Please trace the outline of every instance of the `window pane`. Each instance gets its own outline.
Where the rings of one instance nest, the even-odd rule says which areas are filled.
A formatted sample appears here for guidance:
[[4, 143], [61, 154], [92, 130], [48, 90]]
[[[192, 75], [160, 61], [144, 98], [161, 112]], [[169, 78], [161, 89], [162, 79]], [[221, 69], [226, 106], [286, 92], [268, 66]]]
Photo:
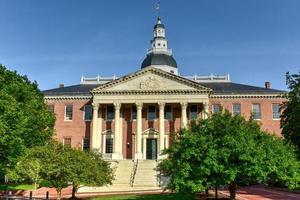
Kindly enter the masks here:
[[47, 105], [47, 108], [49, 112], [53, 112], [54, 114], [54, 105]]
[[104, 152], [109, 153], [113, 153], [113, 138], [106, 138], [106, 151]]
[[154, 106], [149, 106], [148, 109], [148, 117], [147, 115], [148, 120], [152, 120], [156, 119], [156, 114], [155, 110], [156, 112], [156, 107]]
[[198, 115], [198, 106], [196, 105], [190, 105], [190, 111], [189, 115], [191, 120], [197, 119]]
[[84, 110], [84, 120], [92, 120], [92, 112], [93, 110], [91, 105], [85, 105]]
[[241, 113], [241, 105], [239, 104], [233, 104], [233, 112], [232, 110], [233, 115], [240, 115]]
[[172, 120], [173, 119], [172, 114], [172, 107], [170, 106], [165, 106], [164, 113], [164, 118], [168, 120]]
[[115, 116], [114, 109], [114, 107], [112, 106], [108, 106], [107, 109], [107, 120], [113, 120]]
[[73, 106], [71, 105], [67, 105], [65, 111], [65, 120], [72, 120], [73, 110]]
[[71, 146], [71, 138], [64, 138], [64, 145], [69, 146]]
[[132, 121], [133, 120], [137, 119], [137, 113], [136, 106], [133, 106], [132, 108], [131, 117]]
[[272, 104], [272, 109], [273, 119], [280, 119], [280, 114], [281, 116], [280, 109], [280, 104]]
[[213, 113], [216, 114], [221, 112], [221, 105], [220, 104], [216, 104], [214, 105], [213, 106]]
[[256, 119], [261, 119], [261, 111], [260, 104], [253, 104], [252, 107], [253, 118]]
[[83, 143], [83, 150], [89, 150], [90, 148], [90, 138], [84, 138]]

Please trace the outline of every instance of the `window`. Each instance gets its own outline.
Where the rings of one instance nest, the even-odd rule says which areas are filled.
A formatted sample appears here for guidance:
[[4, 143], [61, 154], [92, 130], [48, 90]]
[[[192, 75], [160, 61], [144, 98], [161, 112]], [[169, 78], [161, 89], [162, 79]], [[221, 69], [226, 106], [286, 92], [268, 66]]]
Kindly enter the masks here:
[[168, 106], [165, 106], [164, 113], [164, 118], [167, 120], [172, 120], [173, 119], [172, 108], [170, 105], [166, 105]]
[[213, 111], [212, 109], [214, 115], [215, 114], [222, 112], [221, 111], [221, 105], [219, 104], [214, 104], [212, 107]]
[[239, 104], [233, 104], [232, 109], [232, 114], [235, 115], [241, 115], [241, 105]]
[[252, 108], [253, 119], [261, 119], [261, 108], [260, 104], [254, 104], [253, 103]]
[[159, 44], [158, 42], [158, 46], [161, 46], [160, 42]]
[[71, 121], [72, 120], [73, 112], [73, 106], [71, 105], [67, 105], [65, 108], [65, 121]]
[[90, 148], [90, 138], [84, 138], [83, 141], [83, 149], [84, 151], [88, 151]]
[[84, 120], [87, 121], [93, 120], [92, 119], [92, 114], [93, 110], [92, 105], [85, 105], [84, 108]]
[[110, 121], [114, 119], [115, 115], [114, 108], [113, 106], [107, 106], [106, 120]]
[[47, 109], [49, 112], [53, 112], [54, 114], [54, 105], [47, 105]]
[[71, 147], [71, 138], [64, 138], [63, 140], [63, 144], [64, 146], [68, 146]]
[[136, 106], [133, 106], [131, 110], [131, 120], [136, 120], [137, 118], [137, 111]]
[[196, 105], [192, 105], [188, 108], [190, 108], [189, 111], [189, 116], [191, 120], [193, 120], [197, 118], [198, 116], [198, 106]]
[[150, 121], [154, 121], [152, 120], [156, 119], [156, 107], [154, 106], [148, 106], [148, 112], [147, 119]]
[[280, 104], [272, 104], [272, 113], [273, 119], [280, 119], [280, 114], [281, 116], [280, 109]]
[[113, 153], [113, 138], [106, 138], [106, 142], [105, 151], [107, 153]]

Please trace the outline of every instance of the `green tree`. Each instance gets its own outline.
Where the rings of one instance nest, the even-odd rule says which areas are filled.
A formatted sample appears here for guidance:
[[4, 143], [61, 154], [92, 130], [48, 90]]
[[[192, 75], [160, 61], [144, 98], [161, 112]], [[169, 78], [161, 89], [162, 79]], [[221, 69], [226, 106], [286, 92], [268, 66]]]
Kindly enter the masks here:
[[191, 122], [190, 128], [181, 130], [178, 137], [170, 148], [165, 152], [169, 154], [169, 159], [163, 161], [160, 167], [165, 174], [170, 176], [170, 188], [178, 192], [193, 193], [201, 191], [212, 187], [228, 185], [231, 199], [235, 199], [236, 191], [238, 184], [248, 185], [256, 183], [266, 183], [272, 180], [289, 187], [296, 187], [299, 180], [299, 164], [296, 158], [294, 150], [292, 146], [284, 144], [283, 140], [269, 134], [262, 132], [259, 126], [254, 120], [247, 121], [242, 117], [238, 115], [234, 116], [226, 110], [224, 114], [216, 114], [208, 119]]
[[283, 104], [281, 110], [282, 108], [283, 112], [281, 118], [281, 122], [282, 132], [285, 138], [289, 140], [295, 145], [298, 147], [298, 153], [300, 149], [300, 71], [299, 74], [292, 74], [292, 75], [288, 73], [286, 75], [286, 80], [288, 87], [290, 91], [286, 94], [287, 101]]
[[72, 185], [72, 198], [76, 198], [75, 195], [78, 189], [82, 186], [101, 186], [112, 183], [113, 177], [112, 169], [110, 167], [109, 163], [103, 160], [101, 154], [94, 151], [84, 151], [77, 149], [73, 149], [70, 151], [68, 151], [69, 162], [68, 163], [72, 173], [70, 174], [69, 181]]
[[[107, 184], [111, 184], [113, 177], [112, 171], [108, 163], [102, 159], [101, 155], [94, 152], [87, 152], [65, 146], [59, 143], [54, 142], [47, 145], [32, 148], [27, 151], [26, 154], [16, 166], [12, 173], [12, 178], [19, 180], [26, 180], [33, 183], [35, 177], [39, 185], [57, 189], [57, 199], [61, 199], [61, 190], [71, 185], [73, 189], [72, 197], [75, 197], [76, 190], [81, 186], [101, 186]], [[22, 169], [22, 166], [26, 165], [26, 163], [35, 163], [38, 165], [32, 164]], [[38, 169], [34, 167], [39, 166]]]
[[0, 140], [0, 177], [2, 178], [6, 169], [16, 164], [19, 158], [27, 148], [47, 143], [52, 138], [55, 119], [53, 113], [49, 112], [44, 102], [43, 95], [38, 88], [36, 82], [30, 82], [26, 76], [22, 76], [12, 71], [7, 70], [4, 66], [0, 64]]

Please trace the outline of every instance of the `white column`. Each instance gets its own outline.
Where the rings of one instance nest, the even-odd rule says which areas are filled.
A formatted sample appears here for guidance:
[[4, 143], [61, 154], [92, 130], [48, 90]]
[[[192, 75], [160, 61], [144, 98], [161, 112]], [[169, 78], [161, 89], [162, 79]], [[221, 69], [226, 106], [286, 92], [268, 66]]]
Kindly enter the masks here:
[[98, 126], [98, 114], [99, 104], [97, 103], [92, 103], [93, 109], [93, 115], [92, 128], [91, 143], [91, 147], [92, 151], [94, 149], [99, 149], [100, 147], [99, 143]]
[[203, 119], [207, 119], [209, 115], [209, 103], [208, 102], [204, 102], [203, 105]]
[[[142, 151], [142, 120], [142, 112], [143, 104], [139, 102], [140, 103], [136, 103], [137, 113], [137, 121], [136, 119], [137, 124], [136, 139], [136, 148], [135, 159], [141, 159], [143, 158]], [[144, 145], [145, 147], [145, 144]]]
[[99, 106], [98, 111], [98, 115], [97, 130], [98, 140], [97, 140], [99, 144], [99, 149], [98, 147], [100, 154], [102, 151], [102, 111], [100, 103], [98, 106]]
[[164, 134], [165, 132], [164, 127], [165, 129], [164, 123], [165, 119], [164, 118], [164, 110], [165, 104], [164, 102], [160, 102], [158, 103], [159, 107], [159, 154], [161, 154], [164, 148]]
[[114, 103], [115, 113], [114, 126], [115, 124], [114, 133], [114, 151], [112, 155], [112, 159], [118, 159], [116, 160], [122, 159], [122, 155], [121, 150], [122, 149], [120, 145], [120, 132], [119, 127], [120, 121], [120, 110], [121, 104], [119, 103]]
[[187, 124], [187, 104], [188, 106], [187, 102], [183, 102], [179, 103], [181, 104], [181, 128], [186, 128]]

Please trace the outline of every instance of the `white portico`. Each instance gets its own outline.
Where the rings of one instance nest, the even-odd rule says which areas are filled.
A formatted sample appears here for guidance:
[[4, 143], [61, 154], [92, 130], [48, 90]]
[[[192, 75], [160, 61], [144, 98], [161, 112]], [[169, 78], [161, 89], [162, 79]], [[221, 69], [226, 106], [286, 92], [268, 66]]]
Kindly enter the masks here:
[[[105, 154], [103, 146], [104, 145], [103, 138], [105, 131], [102, 131], [103, 117], [98, 111], [101, 106], [108, 105], [113, 105], [114, 109], [114, 126], [111, 132], [113, 139], [113, 151], [111, 155], [111, 159], [124, 159], [124, 152], [121, 151], [124, 147], [123, 136], [130, 133], [124, 133], [122, 121], [122, 108], [130, 105], [136, 107], [136, 129], [131, 131], [135, 132], [134, 159], [146, 159], [146, 139], [149, 138], [157, 139], [157, 158], [160, 158], [161, 152], [168, 144], [165, 139], [165, 127], [164, 109], [167, 104], [179, 104], [181, 112], [180, 122], [182, 128], [188, 124], [187, 113], [187, 106], [190, 104], [201, 104], [203, 108], [200, 113], [205, 117], [208, 112], [209, 95], [211, 90], [202, 86], [195, 82], [167, 72], [152, 67], [148, 67], [100, 86], [92, 90], [94, 114], [93, 117], [93, 131], [91, 139], [92, 148], [96, 149]], [[156, 105], [158, 108], [158, 128], [143, 127], [143, 121], [142, 110], [145, 105]]]

